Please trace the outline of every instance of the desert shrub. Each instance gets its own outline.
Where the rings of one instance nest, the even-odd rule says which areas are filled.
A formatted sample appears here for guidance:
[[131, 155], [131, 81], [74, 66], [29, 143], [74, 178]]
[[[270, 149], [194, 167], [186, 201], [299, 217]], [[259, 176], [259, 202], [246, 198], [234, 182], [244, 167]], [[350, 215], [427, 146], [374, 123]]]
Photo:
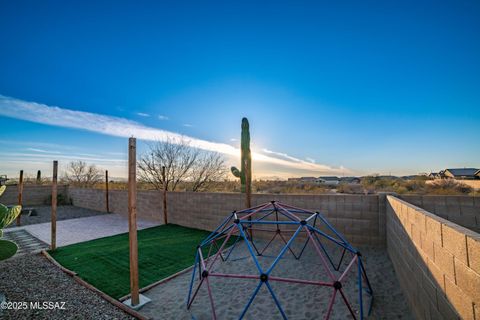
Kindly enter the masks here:
[[440, 195], [466, 195], [472, 192], [474, 190], [469, 186], [465, 184], [460, 183], [452, 179], [442, 179], [436, 181], [433, 183], [428, 185], [427, 190], [427, 194]]
[[336, 189], [337, 191], [337, 193], [354, 194], [364, 194], [366, 190], [364, 189], [362, 185], [356, 184], [351, 184], [341, 183], [343, 184], [339, 184]]
[[[68, 197], [67, 197], [63, 194], [59, 193], [61, 194], [57, 194], [57, 205], [72, 205], [72, 199]], [[52, 202], [52, 196], [50, 195], [45, 199], [44, 203], [49, 206]]]

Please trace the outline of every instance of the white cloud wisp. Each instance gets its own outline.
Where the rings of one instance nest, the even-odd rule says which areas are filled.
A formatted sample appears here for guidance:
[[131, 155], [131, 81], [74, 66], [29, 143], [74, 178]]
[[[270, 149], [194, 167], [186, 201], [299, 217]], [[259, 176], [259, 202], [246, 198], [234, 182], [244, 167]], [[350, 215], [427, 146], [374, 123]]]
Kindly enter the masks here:
[[[205, 150], [217, 152], [238, 158], [240, 150], [228, 144], [213, 142], [186, 136], [176, 133], [156, 128], [148, 127], [137, 122], [123, 118], [92, 113], [67, 109], [38, 103], [25, 101], [18, 99], [0, 95], [0, 115], [23, 120], [49, 125], [85, 130], [112, 136], [128, 138], [133, 136], [141, 140], [158, 141], [163, 141], [170, 140], [174, 142], [180, 142], [182, 139], [187, 141], [191, 146]], [[342, 167], [338, 168], [333, 168], [329, 166], [313, 163], [292, 157], [284, 153], [274, 152], [267, 149], [263, 149], [263, 153], [256, 152], [252, 152], [252, 157], [255, 161], [259, 161], [299, 170], [312, 171], [320, 173], [336, 173], [349, 171]]]

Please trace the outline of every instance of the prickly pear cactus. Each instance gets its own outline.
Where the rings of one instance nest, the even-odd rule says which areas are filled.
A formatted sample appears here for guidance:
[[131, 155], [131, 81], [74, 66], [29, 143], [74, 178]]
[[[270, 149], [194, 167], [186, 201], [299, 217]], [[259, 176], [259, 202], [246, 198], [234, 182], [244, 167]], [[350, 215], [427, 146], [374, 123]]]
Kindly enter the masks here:
[[249, 123], [247, 118], [243, 118], [242, 120], [241, 145], [241, 170], [235, 167], [231, 167], [231, 172], [235, 177], [240, 178], [241, 186], [241, 192], [246, 193], [247, 197], [246, 202], [248, 207], [250, 207], [251, 183], [251, 178], [252, 174], [251, 169], [251, 159], [250, 140]]
[[[0, 203], [0, 237], [3, 236], [3, 228], [7, 226], [14, 221], [21, 212], [21, 206], [14, 206], [8, 207]], [[17, 245], [13, 242], [8, 240], [0, 239], [0, 261], [7, 259], [14, 255], [18, 249]], [[2, 195], [6, 188], [5, 186], [0, 186], [0, 196]]]

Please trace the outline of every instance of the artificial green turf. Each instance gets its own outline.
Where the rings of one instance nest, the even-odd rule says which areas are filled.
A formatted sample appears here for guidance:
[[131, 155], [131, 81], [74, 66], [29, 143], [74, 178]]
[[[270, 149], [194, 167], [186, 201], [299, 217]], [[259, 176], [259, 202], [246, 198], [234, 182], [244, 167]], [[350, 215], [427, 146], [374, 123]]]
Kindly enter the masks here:
[[[52, 257], [65, 267], [77, 273], [80, 277], [100, 290], [117, 299], [130, 293], [129, 266], [129, 242], [128, 233], [102, 238], [59, 248], [54, 251], [49, 252]], [[196, 247], [211, 232], [169, 224], [138, 231], [139, 273], [140, 288], [146, 286], [191, 266], [194, 262]]]

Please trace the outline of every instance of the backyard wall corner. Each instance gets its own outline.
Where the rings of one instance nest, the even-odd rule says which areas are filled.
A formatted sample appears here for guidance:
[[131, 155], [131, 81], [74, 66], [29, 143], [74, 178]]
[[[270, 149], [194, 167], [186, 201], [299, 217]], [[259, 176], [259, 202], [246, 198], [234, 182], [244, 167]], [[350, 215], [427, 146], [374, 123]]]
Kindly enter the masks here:
[[[48, 201], [51, 196], [52, 190], [52, 185], [24, 185], [23, 189], [22, 198], [22, 202], [23, 206], [49, 205]], [[0, 203], [7, 205], [13, 205], [18, 203], [18, 185], [12, 185], [11, 186], [7, 186], [7, 188], [3, 195], [0, 198]], [[68, 185], [58, 185], [58, 195], [62, 195], [67, 198], [68, 192]]]
[[387, 244], [387, 250], [408, 301], [413, 312], [418, 319], [480, 319], [480, 234], [437, 216], [405, 201], [390, 195], [387, 198], [386, 234]]
[[477, 197], [458, 195], [424, 195], [420, 196], [410, 195], [402, 195], [400, 198], [431, 213], [469, 229], [473, 230], [478, 233], [480, 233], [480, 197], [476, 196]]

